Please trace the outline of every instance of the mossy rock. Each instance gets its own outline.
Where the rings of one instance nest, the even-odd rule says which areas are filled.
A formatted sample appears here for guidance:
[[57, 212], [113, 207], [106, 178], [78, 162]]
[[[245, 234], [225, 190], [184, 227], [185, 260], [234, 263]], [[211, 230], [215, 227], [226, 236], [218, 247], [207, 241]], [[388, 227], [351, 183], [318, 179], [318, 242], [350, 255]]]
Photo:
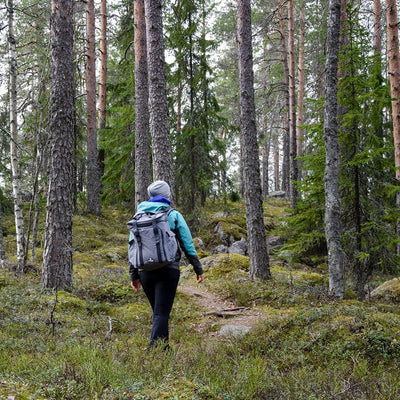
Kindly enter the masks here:
[[106, 251], [105, 251], [103, 255], [109, 260], [113, 262], [124, 259], [127, 259], [128, 251], [128, 247], [126, 243], [125, 245], [112, 247], [108, 247]]
[[327, 283], [328, 278], [324, 275], [316, 272], [310, 272], [302, 270], [288, 270], [279, 266], [275, 265], [271, 267], [271, 272], [274, 278], [279, 282], [289, 283], [298, 284], [307, 284], [311, 286]]
[[217, 254], [209, 256], [205, 258], [201, 259], [201, 263], [206, 270], [210, 268], [221, 268], [227, 272], [234, 270], [241, 269], [247, 271], [249, 270], [249, 257], [238, 254], [227, 254]]
[[400, 302], [400, 280], [399, 278], [395, 278], [393, 279], [385, 282], [371, 292], [371, 297], [374, 298], [386, 300], [391, 301], [398, 303]]

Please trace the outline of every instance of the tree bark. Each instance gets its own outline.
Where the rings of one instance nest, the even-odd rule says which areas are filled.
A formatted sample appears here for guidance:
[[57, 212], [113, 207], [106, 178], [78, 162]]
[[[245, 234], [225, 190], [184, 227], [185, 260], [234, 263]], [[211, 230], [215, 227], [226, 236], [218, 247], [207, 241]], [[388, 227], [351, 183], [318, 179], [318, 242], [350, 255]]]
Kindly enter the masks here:
[[21, 179], [19, 163], [18, 148], [19, 144], [17, 114], [17, 68], [16, 41], [14, 31], [14, 4], [13, 0], [8, 0], [8, 22], [9, 34], [8, 38], [9, 46], [9, 65], [10, 69], [9, 74], [10, 123], [10, 132], [11, 136], [10, 147], [10, 151], [12, 178], [12, 189], [14, 204], [14, 214], [16, 231], [17, 245], [17, 274], [22, 273], [26, 261], [25, 252], [24, 225], [21, 192]]
[[263, 119], [263, 123], [262, 146], [262, 195], [264, 201], [266, 201], [268, 197], [269, 191], [269, 163], [270, 141], [270, 137], [268, 133], [268, 122], [267, 117], [264, 113]]
[[[108, 59], [107, 36], [107, 0], [101, 0], [100, 9], [100, 65], [99, 88], [98, 124], [98, 130], [100, 131], [106, 129], [107, 95], [106, 97], [107, 89], [107, 65]], [[101, 189], [101, 178], [104, 173], [104, 157], [105, 149], [99, 148], [98, 161], [100, 185], [100, 191]]]
[[107, 62], [108, 58], [107, 39], [107, 0], [101, 0], [100, 9], [100, 15], [101, 19], [100, 28], [100, 65], [99, 88], [99, 96], [98, 119], [98, 126], [99, 130], [105, 129], [106, 125], [106, 104], [107, 96], [106, 98], [107, 80]]
[[324, 136], [326, 156], [324, 179], [325, 183], [325, 230], [327, 242], [328, 254], [329, 280], [329, 290], [331, 295], [338, 298], [343, 298], [345, 294], [343, 273], [344, 257], [342, 246], [341, 234], [340, 207], [339, 180], [339, 156], [338, 133], [338, 103], [337, 99], [339, 44], [341, 0], [330, 0], [329, 5], [329, 14], [327, 40], [325, 84]]
[[134, 15], [135, 29], [134, 33], [135, 53], [135, 203], [136, 205], [148, 198], [147, 189], [151, 182], [150, 136], [149, 121], [149, 109], [148, 105], [149, 95], [148, 75], [147, 52], [146, 28], [144, 0], [134, 0]]
[[382, 52], [382, 36], [381, 29], [382, 13], [381, 0], [374, 0], [373, 9], [374, 30], [373, 39], [373, 45], [374, 49], [377, 54], [381, 54]]
[[166, 88], [165, 57], [164, 52], [163, 33], [162, 4], [161, 0], [145, 0], [146, 31], [147, 39], [147, 54], [149, 82], [150, 127], [152, 142], [153, 166], [153, 179], [164, 180], [170, 184], [173, 197], [173, 172], [171, 142], [169, 132], [168, 107], [167, 100]]
[[260, 174], [259, 153], [257, 138], [254, 93], [251, 17], [251, 11], [250, 0], [238, 0], [237, 25], [238, 29], [237, 38], [238, 43], [239, 75], [240, 115], [241, 119], [242, 159], [246, 213], [246, 219], [248, 236], [250, 263], [250, 278], [256, 278], [267, 279], [271, 278], [264, 223], [263, 218], [262, 198]]
[[[392, 107], [393, 132], [395, 155], [396, 180], [400, 181], [400, 62], [399, 39], [398, 21], [396, 1], [394, 0], [387, 0], [386, 5], [387, 44], [388, 68], [388, 72], [390, 84], [391, 103]], [[400, 192], [398, 191], [396, 205], [400, 211]], [[400, 238], [400, 219], [397, 224], [397, 234]], [[397, 245], [397, 254], [400, 255], [400, 242]]]
[[7, 258], [5, 249], [4, 245], [3, 228], [2, 218], [3, 216], [1, 200], [0, 198], [0, 265], [3, 266], [3, 262], [6, 261]]
[[290, 148], [289, 109], [290, 105], [289, 92], [289, 73], [288, 54], [286, 42], [286, 34], [284, 20], [284, 9], [283, 0], [279, 0], [280, 35], [282, 54], [282, 60], [284, 75], [284, 91], [285, 105], [282, 114], [283, 149], [282, 164], [282, 188], [285, 192], [286, 196], [290, 196], [290, 153]]
[[86, 85], [87, 107], [87, 209], [88, 213], [95, 215], [101, 215], [100, 193], [101, 191], [100, 177], [99, 158], [97, 142], [96, 100], [96, 70], [95, 31], [95, 19], [94, 0], [87, 0], [86, 5], [86, 41], [87, 45], [86, 62]]
[[290, 186], [289, 184], [291, 208], [294, 208], [297, 202], [298, 193], [296, 183], [298, 180], [298, 170], [296, 156], [297, 156], [296, 143], [296, 98], [295, 75], [295, 59], [294, 36], [294, 11], [293, 0], [288, 0], [288, 56], [289, 78], [289, 132], [290, 174]]
[[46, 218], [45, 239], [43, 259], [42, 282], [43, 287], [56, 289], [71, 288], [73, 281], [72, 248], [72, 191], [73, 167], [74, 98], [73, 81], [74, 72], [73, 43], [73, 12], [74, 0], [52, 0], [51, 31], [51, 82], [49, 120], [50, 162], [48, 176], [47, 214]]
[[[303, 2], [300, 12], [300, 25], [299, 46], [298, 77], [298, 90], [297, 107], [297, 111], [296, 118], [297, 116], [296, 127], [296, 136], [297, 146], [296, 144], [297, 157], [301, 157], [303, 154], [303, 131], [302, 127], [304, 124], [304, 104], [305, 82], [305, 51], [304, 47], [305, 31], [305, 21], [304, 4]], [[301, 168], [300, 166], [301, 162], [297, 159], [298, 167], [298, 179], [301, 180]]]
[[280, 169], [279, 166], [279, 144], [278, 135], [275, 135], [274, 138], [273, 142], [274, 154], [274, 191], [278, 191], [280, 187], [279, 182]]

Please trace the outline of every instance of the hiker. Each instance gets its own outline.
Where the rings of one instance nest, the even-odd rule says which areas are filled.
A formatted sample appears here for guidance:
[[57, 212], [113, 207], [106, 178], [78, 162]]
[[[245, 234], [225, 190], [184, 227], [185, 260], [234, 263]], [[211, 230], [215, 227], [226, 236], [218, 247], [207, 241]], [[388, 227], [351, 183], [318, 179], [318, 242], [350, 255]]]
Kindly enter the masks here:
[[134, 291], [138, 292], [141, 286], [142, 286], [153, 310], [153, 323], [150, 340], [150, 347], [154, 345], [156, 341], [162, 340], [167, 348], [169, 335], [168, 323], [175, 296], [180, 275], [179, 264], [182, 250], [194, 268], [198, 284], [204, 280], [203, 269], [196, 252], [190, 230], [182, 214], [176, 210], [170, 208], [170, 198], [171, 194], [169, 185], [164, 181], [159, 180], [152, 183], [148, 188], [149, 200], [139, 204], [137, 208], [137, 212], [156, 212], [164, 209], [167, 210], [169, 228], [174, 232], [179, 243], [175, 256], [172, 262], [167, 265], [157, 269], [151, 270], [146, 270], [135, 267], [131, 261], [129, 264], [129, 269], [131, 284]]

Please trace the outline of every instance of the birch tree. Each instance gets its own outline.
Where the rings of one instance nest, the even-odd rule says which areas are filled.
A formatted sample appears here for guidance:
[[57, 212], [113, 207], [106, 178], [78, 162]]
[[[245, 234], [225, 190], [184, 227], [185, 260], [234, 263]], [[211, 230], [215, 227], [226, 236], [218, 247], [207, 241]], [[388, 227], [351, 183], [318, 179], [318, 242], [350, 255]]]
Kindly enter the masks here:
[[73, 78], [74, 74], [73, 43], [73, 16], [74, 0], [52, 0], [51, 31], [51, 81], [49, 121], [50, 158], [49, 162], [47, 204], [44, 251], [43, 258], [42, 283], [43, 287], [59, 289], [72, 287], [73, 270], [72, 259], [72, 194], [74, 133], [74, 97]]
[[328, 252], [329, 282], [329, 290], [331, 295], [338, 298], [344, 298], [344, 282], [343, 273], [344, 257], [341, 238], [340, 204], [339, 183], [339, 155], [338, 132], [338, 101], [337, 97], [338, 87], [338, 69], [339, 47], [340, 23], [341, 0], [329, 0], [329, 9], [326, 57], [325, 88], [324, 131], [325, 151], [326, 155], [324, 179], [325, 183], [325, 230]]
[[10, 151], [12, 178], [12, 189], [14, 204], [14, 212], [17, 243], [17, 273], [22, 273], [26, 260], [25, 251], [24, 228], [23, 212], [21, 194], [21, 179], [18, 150], [19, 145], [17, 113], [17, 67], [16, 40], [14, 32], [14, 0], [8, 0], [8, 34], [9, 56], [9, 96], [10, 110], [9, 114], [10, 126], [10, 134], [11, 138], [10, 145]]
[[149, 123], [149, 109], [148, 105], [149, 95], [147, 54], [146, 26], [145, 15], [144, 0], [134, 0], [134, 19], [135, 29], [134, 33], [135, 53], [135, 205], [147, 199], [147, 188], [151, 182], [150, 136]]
[[238, 0], [237, 19], [237, 31], [239, 78], [240, 111], [241, 129], [241, 148], [246, 215], [246, 220], [249, 246], [250, 268], [250, 278], [271, 279], [264, 223], [263, 220], [262, 197], [259, 158], [259, 152], [257, 140], [256, 119], [255, 113], [254, 92], [251, 16], [250, 0]]

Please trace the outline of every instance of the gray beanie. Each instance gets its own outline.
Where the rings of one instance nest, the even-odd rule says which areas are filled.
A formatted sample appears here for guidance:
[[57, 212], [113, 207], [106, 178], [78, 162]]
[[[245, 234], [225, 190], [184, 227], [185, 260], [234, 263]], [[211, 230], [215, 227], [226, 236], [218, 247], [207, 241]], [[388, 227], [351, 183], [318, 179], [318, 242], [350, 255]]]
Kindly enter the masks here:
[[171, 194], [170, 188], [167, 182], [160, 180], [153, 182], [147, 189], [149, 197], [153, 197], [160, 196], [164, 197], [169, 198]]

